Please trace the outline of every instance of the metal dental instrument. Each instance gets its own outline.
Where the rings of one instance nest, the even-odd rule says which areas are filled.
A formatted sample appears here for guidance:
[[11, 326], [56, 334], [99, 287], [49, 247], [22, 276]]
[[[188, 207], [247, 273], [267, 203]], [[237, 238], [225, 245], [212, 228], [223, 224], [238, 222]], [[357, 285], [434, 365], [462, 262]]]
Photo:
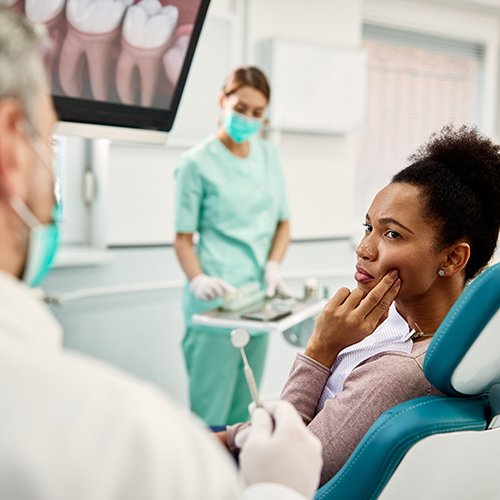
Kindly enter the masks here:
[[249, 364], [245, 353], [244, 348], [248, 343], [250, 339], [250, 336], [247, 330], [243, 329], [236, 329], [231, 332], [231, 343], [235, 348], [239, 349], [243, 360], [245, 377], [253, 400], [255, 403], [256, 407], [263, 407], [259, 397], [257, 386], [252, 369]]

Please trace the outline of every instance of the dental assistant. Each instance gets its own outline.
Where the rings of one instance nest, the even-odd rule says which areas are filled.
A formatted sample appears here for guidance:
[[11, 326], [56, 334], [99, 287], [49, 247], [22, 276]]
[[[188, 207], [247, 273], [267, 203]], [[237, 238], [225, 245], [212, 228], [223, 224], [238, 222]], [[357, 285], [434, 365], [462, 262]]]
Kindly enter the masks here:
[[[230, 74], [219, 97], [222, 120], [217, 132], [181, 156], [176, 172], [176, 228], [175, 251], [188, 280], [183, 297], [183, 305], [186, 330], [182, 345], [189, 378], [190, 407], [210, 425], [226, 425], [248, 418], [247, 407], [251, 399], [244, 377], [240, 353], [230, 344], [230, 330], [195, 326], [191, 324], [191, 315], [220, 306], [224, 295], [248, 283], [257, 281], [267, 290], [267, 295], [288, 294], [288, 290], [281, 276], [280, 265], [289, 243], [289, 213], [281, 164], [277, 150], [268, 142], [258, 137], [270, 97], [270, 86], [264, 74], [257, 67], [239, 67]], [[269, 335], [263, 332], [255, 332], [245, 351], [259, 384], [262, 377]], [[194, 240], [195, 232], [200, 236], [196, 244]]]

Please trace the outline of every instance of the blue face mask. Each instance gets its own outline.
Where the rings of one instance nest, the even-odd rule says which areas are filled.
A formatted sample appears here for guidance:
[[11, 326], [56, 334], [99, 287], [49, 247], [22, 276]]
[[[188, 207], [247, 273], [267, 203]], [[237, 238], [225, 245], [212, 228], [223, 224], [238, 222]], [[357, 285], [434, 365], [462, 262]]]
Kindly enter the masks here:
[[22, 280], [32, 287], [38, 286], [51, 267], [59, 245], [59, 229], [58, 225], [59, 215], [59, 205], [55, 206], [53, 211], [52, 222], [48, 224], [42, 224], [34, 215], [24, 202], [18, 198], [11, 199], [11, 205], [14, 210], [23, 221], [30, 229], [27, 257], [22, 277]]
[[[10, 200], [11, 207], [29, 228], [30, 232], [28, 245], [27, 258], [22, 276], [22, 280], [32, 287], [38, 286], [51, 267], [59, 245], [59, 231], [58, 222], [60, 218], [60, 205], [55, 204], [52, 215], [52, 222], [48, 224], [42, 224], [39, 220], [28, 207], [20, 198], [15, 197]], [[34, 150], [39, 157], [44, 166], [51, 169], [50, 163], [41, 152], [40, 144], [38, 142], [34, 144], [30, 142]]]
[[256, 134], [260, 131], [262, 124], [262, 120], [257, 118], [249, 118], [230, 109], [228, 109], [225, 113], [223, 125], [227, 133], [232, 140], [237, 143], [242, 143], [248, 140], [252, 136]]

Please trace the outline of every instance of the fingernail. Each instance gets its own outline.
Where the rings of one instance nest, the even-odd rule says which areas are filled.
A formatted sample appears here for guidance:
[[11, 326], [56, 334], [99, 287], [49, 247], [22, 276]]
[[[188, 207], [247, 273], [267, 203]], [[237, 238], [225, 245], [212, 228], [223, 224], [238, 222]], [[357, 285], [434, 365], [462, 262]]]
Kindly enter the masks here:
[[398, 278], [395, 282], [395, 286], [399, 287], [401, 284], [401, 279]]
[[389, 274], [390, 276], [390, 277], [394, 279], [398, 277], [398, 270], [396, 269], [392, 269], [394, 270], [391, 270]]

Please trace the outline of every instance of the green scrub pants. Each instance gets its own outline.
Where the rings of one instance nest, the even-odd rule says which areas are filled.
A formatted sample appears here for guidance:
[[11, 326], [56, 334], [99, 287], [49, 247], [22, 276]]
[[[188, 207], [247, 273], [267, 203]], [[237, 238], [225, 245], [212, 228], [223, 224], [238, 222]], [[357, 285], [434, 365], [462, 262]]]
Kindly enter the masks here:
[[[248, 406], [252, 399], [245, 379], [240, 351], [232, 346], [230, 339], [230, 329], [213, 329], [206, 327], [192, 326], [187, 329], [182, 345], [189, 378], [189, 397], [192, 411], [201, 417], [210, 426], [228, 425], [249, 420]], [[265, 332], [252, 333], [250, 342], [245, 348], [245, 352], [254, 373], [258, 387], [262, 379], [269, 334]]]

